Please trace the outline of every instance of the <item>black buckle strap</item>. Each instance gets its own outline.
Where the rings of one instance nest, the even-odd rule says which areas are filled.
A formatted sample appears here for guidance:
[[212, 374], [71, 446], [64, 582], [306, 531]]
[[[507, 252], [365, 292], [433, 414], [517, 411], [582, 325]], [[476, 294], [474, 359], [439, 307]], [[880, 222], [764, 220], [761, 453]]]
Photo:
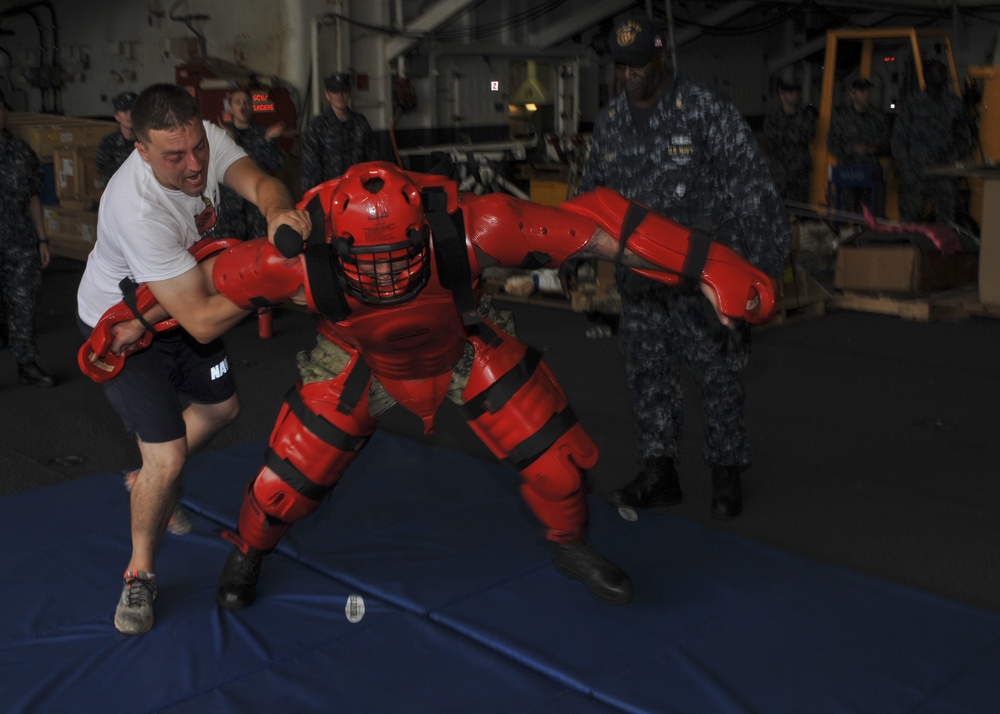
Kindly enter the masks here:
[[136, 292], [139, 284], [126, 275], [119, 283], [119, 289], [122, 291], [124, 304], [130, 309], [135, 317], [145, 328], [148, 331], [155, 334], [157, 332], [156, 328], [143, 317], [138, 308], [136, 296]]
[[512, 449], [505, 460], [517, 471], [522, 471], [533, 463], [564, 435], [568, 431], [577, 424], [577, 420], [571, 408], [567, 408], [553, 415], [539, 430]]
[[689, 280], [700, 281], [702, 271], [707, 261], [708, 254], [713, 240], [707, 233], [697, 230], [692, 230], [689, 236], [688, 250], [680, 274]]
[[346, 432], [314, 412], [308, 409], [299, 391], [294, 387], [285, 395], [285, 401], [291, 411], [307, 430], [325, 443], [342, 451], [360, 451], [368, 441], [369, 437], [350, 434]]
[[621, 258], [626, 248], [628, 240], [649, 213], [649, 209], [637, 203], [630, 202], [625, 214], [622, 224], [619, 240], [619, 248], [615, 258], [616, 263], [621, 263]]
[[269, 446], [265, 453], [265, 460], [266, 466], [277, 474], [281, 480], [285, 482], [298, 493], [314, 501], [321, 501], [329, 495], [333, 488], [332, 486], [321, 486], [311, 481], [291, 463], [277, 455]]
[[531, 378], [537, 369], [542, 357], [541, 353], [530, 347], [525, 356], [505, 374], [484, 391], [472, 398], [462, 406], [462, 411], [467, 421], [473, 421], [486, 412], [493, 414], [500, 410]]
[[421, 195], [426, 218], [431, 228], [435, 259], [440, 284], [451, 292], [465, 325], [469, 327], [476, 325], [480, 322], [475, 296], [472, 287], [472, 279], [465, 238], [464, 220], [460, 210], [451, 215], [447, 211], [447, 194], [440, 185], [423, 188]]

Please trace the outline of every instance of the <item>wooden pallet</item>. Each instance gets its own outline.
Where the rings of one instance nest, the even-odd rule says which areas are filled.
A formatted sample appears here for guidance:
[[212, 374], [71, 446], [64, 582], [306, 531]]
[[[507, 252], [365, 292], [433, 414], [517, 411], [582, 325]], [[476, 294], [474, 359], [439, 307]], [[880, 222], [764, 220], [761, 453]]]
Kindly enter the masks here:
[[760, 330], [790, 325], [806, 320], [822, 317], [826, 310], [826, 305], [830, 298], [830, 293], [803, 268], [796, 266], [794, 273], [796, 277], [794, 285], [789, 275], [782, 288], [783, 293], [771, 318], [765, 323], [754, 328]]
[[958, 322], [973, 317], [1000, 317], [1000, 306], [985, 305], [980, 302], [977, 289], [975, 285], [922, 295], [909, 296], [873, 293], [845, 292], [834, 295], [830, 303], [831, 308], [852, 310], [899, 316], [904, 319], [927, 322], [936, 320]]

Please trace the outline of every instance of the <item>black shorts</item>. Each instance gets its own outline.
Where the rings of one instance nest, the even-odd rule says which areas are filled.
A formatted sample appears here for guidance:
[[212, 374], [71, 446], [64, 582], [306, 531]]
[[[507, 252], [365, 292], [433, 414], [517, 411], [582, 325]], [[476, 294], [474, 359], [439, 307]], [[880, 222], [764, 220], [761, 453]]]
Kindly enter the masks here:
[[235, 394], [235, 386], [222, 338], [202, 345], [181, 328], [156, 337], [148, 348], [130, 356], [117, 376], [103, 385], [107, 399], [122, 419], [128, 433], [137, 435], [144, 443], [164, 443], [184, 437], [186, 433], [182, 412], [187, 403], [210, 405], [224, 402]]

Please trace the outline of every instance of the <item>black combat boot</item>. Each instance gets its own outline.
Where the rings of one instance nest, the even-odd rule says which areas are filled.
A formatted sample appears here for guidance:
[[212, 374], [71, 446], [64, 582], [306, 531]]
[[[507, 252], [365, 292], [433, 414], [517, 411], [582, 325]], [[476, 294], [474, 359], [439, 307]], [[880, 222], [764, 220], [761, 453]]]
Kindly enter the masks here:
[[623, 570], [603, 556], [591, 546], [582, 541], [568, 543], [553, 543], [553, 562], [559, 572], [568, 577], [584, 583], [593, 597], [608, 604], [621, 605], [630, 601], [633, 596], [633, 586], [628, 576]]
[[643, 467], [635, 479], [622, 488], [611, 493], [611, 499], [616, 505], [634, 508], [653, 508], [675, 505], [682, 502], [682, 494], [679, 482], [679, 478], [672, 459], [664, 456], [646, 458]]
[[52, 377], [39, 367], [34, 361], [18, 365], [18, 380], [21, 385], [45, 387], [54, 387], [55, 381]]
[[237, 610], [251, 605], [255, 599], [255, 588], [259, 575], [264, 552], [250, 547], [245, 555], [238, 546], [234, 546], [221, 573], [217, 588], [217, 599], [220, 606], [229, 610]]
[[711, 509], [712, 517], [718, 520], [732, 520], [739, 516], [742, 510], [742, 495], [740, 471], [738, 466], [731, 466], [713, 465], [711, 474], [712, 480], [712, 498]]

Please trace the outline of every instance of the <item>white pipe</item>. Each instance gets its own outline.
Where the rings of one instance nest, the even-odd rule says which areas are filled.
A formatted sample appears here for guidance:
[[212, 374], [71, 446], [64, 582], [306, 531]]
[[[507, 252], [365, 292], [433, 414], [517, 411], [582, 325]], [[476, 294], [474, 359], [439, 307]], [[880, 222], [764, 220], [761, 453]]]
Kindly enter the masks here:
[[320, 112], [320, 105], [319, 103], [321, 83], [319, 77], [319, 30], [320, 18], [314, 18], [310, 25], [310, 75], [311, 89], [310, 93], [311, 99], [311, 111], [310, 116], [317, 116]]

